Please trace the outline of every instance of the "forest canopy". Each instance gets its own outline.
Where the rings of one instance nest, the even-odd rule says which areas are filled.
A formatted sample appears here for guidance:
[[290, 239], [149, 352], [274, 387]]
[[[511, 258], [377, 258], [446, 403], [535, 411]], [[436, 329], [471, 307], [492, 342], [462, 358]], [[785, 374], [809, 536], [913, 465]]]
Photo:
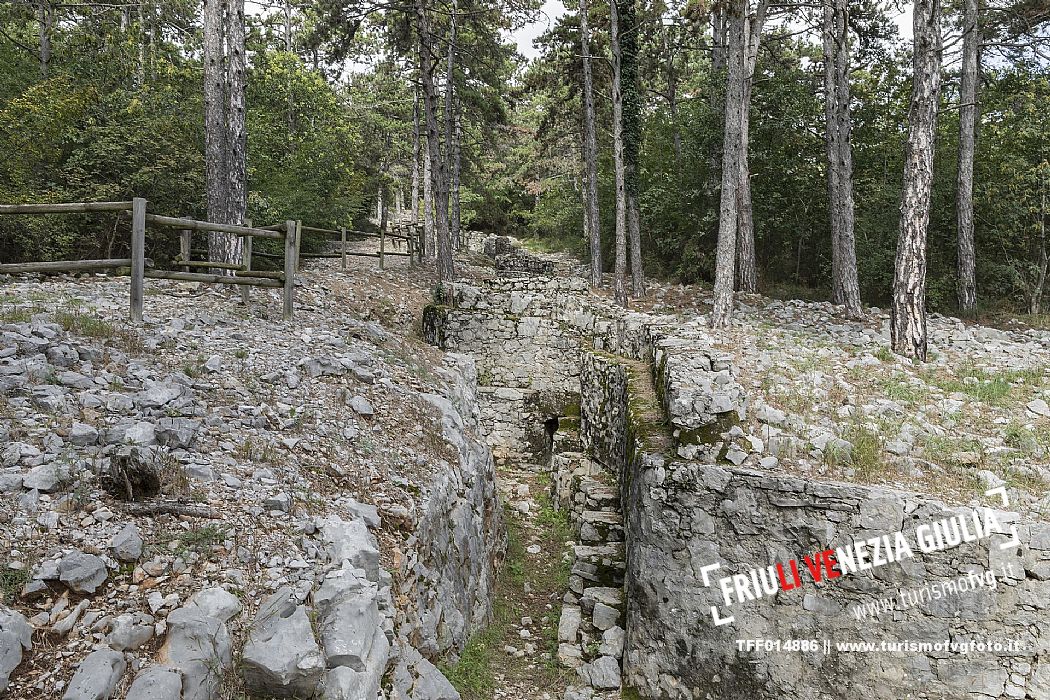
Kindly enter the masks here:
[[[883, 304], [893, 298], [907, 167], [921, 36], [899, 31], [900, 7], [889, 3], [837, 0], [811, 6], [770, 2], [571, 2], [536, 41], [537, 56], [528, 61], [515, 50], [514, 32], [539, 19], [537, 2], [455, 0], [397, 5], [302, 0], [245, 9], [243, 0], [216, 0], [209, 6], [183, 0], [71, 5], [38, 0], [4, 4], [0, 14], [0, 197], [4, 203], [149, 199], [151, 210], [178, 215], [270, 223], [295, 217], [316, 226], [375, 225], [396, 216], [424, 219], [440, 264], [445, 234], [454, 246], [462, 229], [532, 237], [600, 262], [593, 273], [633, 274], [631, 295], [644, 294], [644, 272], [669, 279], [718, 285], [734, 278], [736, 290], [832, 299], [856, 311], [860, 301]], [[964, 0], [934, 7], [937, 80], [933, 94], [924, 295], [932, 310], [971, 312], [975, 289], [983, 310], [1041, 311], [1047, 264], [1046, 227], [1050, 164], [1050, 53], [1045, 26], [1050, 14], [1044, 3]], [[127, 247], [126, 220], [101, 216], [0, 218], [0, 256], [5, 262], [116, 255]], [[227, 83], [217, 103], [207, 76], [217, 45]], [[177, 249], [169, 236], [150, 236], [148, 254], [164, 259]], [[216, 160], [233, 164], [232, 189], [217, 191]], [[967, 228], [972, 229], [972, 273], [959, 260]], [[727, 143], [744, 176], [723, 178]], [[718, 247], [729, 220], [738, 234], [731, 254]], [[743, 101], [743, 118], [727, 120], [726, 102]], [[234, 124], [222, 138], [208, 137], [223, 120]], [[725, 185], [732, 187], [734, 211], [726, 214]], [[739, 262], [719, 279], [727, 254]]]

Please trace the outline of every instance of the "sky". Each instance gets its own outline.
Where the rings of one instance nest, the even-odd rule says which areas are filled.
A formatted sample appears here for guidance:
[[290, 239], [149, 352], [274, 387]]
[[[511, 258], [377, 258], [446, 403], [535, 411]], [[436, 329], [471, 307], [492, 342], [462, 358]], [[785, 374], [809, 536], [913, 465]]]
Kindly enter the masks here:
[[551, 26], [558, 17], [565, 13], [565, 7], [560, 0], [545, 0], [538, 19], [510, 35], [516, 41], [518, 52], [529, 60], [538, 57], [538, 52], [533, 46], [532, 42]]

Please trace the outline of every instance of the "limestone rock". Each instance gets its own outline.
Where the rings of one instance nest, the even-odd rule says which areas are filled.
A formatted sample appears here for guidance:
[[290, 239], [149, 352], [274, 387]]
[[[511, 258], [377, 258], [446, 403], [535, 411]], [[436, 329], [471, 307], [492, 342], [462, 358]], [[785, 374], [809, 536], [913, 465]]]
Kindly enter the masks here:
[[183, 678], [183, 700], [213, 700], [218, 690], [223, 671], [232, 662], [232, 647], [229, 633], [222, 619], [212, 615], [197, 605], [190, 604], [172, 611], [166, 618], [167, 634], [163, 645], [157, 655], [157, 662], [178, 670]]
[[438, 668], [426, 659], [420, 659], [413, 667], [416, 677], [410, 696], [412, 700], [461, 700], [461, 696]]
[[190, 599], [189, 604], [200, 609], [209, 617], [217, 618], [225, 623], [241, 612], [242, 606], [238, 597], [221, 588], [213, 587], [198, 592]]
[[309, 697], [314, 694], [325, 670], [325, 660], [315, 639], [311, 623], [305, 606], [295, 605], [292, 588], [283, 588], [264, 600], [252, 625], [241, 659], [241, 672], [247, 689], [254, 694], [277, 697]]
[[158, 420], [154, 427], [156, 441], [160, 444], [173, 449], [192, 447], [201, 426], [200, 421], [186, 418], [173, 417], [165, 417]]
[[114, 557], [118, 560], [124, 562], [135, 562], [141, 557], [143, 546], [143, 541], [136, 523], [130, 523], [113, 537], [110, 547]]
[[[356, 671], [366, 671], [367, 661], [376, 637], [375, 633], [381, 627], [381, 618], [375, 598], [374, 589], [368, 589], [349, 596], [329, 606], [321, 617], [319, 632], [327, 661], [329, 667], [347, 666]], [[383, 643], [387, 642], [383, 635]]]
[[89, 594], [94, 593], [97, 589], [107, 579], [108, 575], [105, 563], [102, 559], [94, 555], [78, 551], [64, 557], [58, 567], [59, 579], [75, 592]]
[[75, 422], [70, 431], [70, 441], [77, 446], [85, 446], [97, 444], [99, 437], [99, 431], [92, 426], [84, 423]]
[[32, 627], [21, 613], [0, 605], [0, 694], [6, 689], [11, 672], [18, 666], [22, 659], [23, 653], [30, 650], [32, 646]]
[[321, 520], [318, 525], [321, 538], [326, 544], [329, 555], [333, 562], [349, 561], [354, 567], [363, 569], [370, 580], [378, 581], [380, 566], [380, 556], [376, 540], [363, 520], [346, 521], [333, 516]]
[[126, 700], [181, 700], [182, 694], [182, 677], [178, 672], [162, 665], [155, 664], [148, 667], [137, 675], [128, 692]]
[[580, 669], [580, 673], [586, 677], [591, 686], [599, 690], [611, 690], [619, 688], [621, 684], [621, 675], [618, 662], [610, 656], [602, 656], [585, 665]]
[[126, 613], [115, 618], [110, 632], [106, 640], [110, 647], [118, 651], [127, 651], [137, 649], [146, 643], [154, 636], [154, 617], [140, 613]]
[[64, 468], [57, 464], [51, 463], [34, 467], [23, 479], [23, 487], [27, 489], [34, 489], [42, 493], [49, 493], [57, 490], [69, 483], [68, 469]]
[[126, 663], [123, 653], [106, 649], [89, 653], [79, 665], [63, 695], [63, 700], [107, 700], [112, 697], [118, 683], [126, 670]]
[[362, 396], [357, 395], [350, 399], [349, 404], [352, 410], [359, 415], [370, 417], [374, 415], [374, 410], [370, 402]]

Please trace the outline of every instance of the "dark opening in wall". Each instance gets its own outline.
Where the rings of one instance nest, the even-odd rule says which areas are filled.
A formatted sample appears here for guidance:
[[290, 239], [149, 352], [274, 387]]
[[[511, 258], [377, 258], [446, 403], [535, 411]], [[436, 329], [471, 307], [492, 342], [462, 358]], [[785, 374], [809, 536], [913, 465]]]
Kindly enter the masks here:
[[544, 421], [544, 457], [545, 461], [549, 461], [553, 448], [555, 434], [558, 430], [559, 424], [559, 420], [557, 416], [553, 416]]

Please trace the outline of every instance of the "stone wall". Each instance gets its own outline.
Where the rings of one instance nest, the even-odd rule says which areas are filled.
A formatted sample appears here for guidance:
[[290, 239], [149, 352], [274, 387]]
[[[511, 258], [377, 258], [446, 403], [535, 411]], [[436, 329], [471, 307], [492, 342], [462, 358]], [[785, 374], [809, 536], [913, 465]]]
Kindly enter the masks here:
[[492, 453], [480, 434], [478, 419], [480, 414], [474, 361], [469, 356], [449, 354], [441, 374], [450, 387], [446, 395], [429, 394], [424, 396], [440, 412], [443, 437], [456, 449], [459, 464], [440, 463], [415, 517], [413, 546], [404, 552], [398, 579], [398, 634], [426, 658], [456, 657], [470, 635], [490, 618], [495, 569], [505, 549], [506, 533], [495, 489], [495, 473]]
[[619, 475], [622, 469], [627, 441], [627, 408], [628, 380], [626, 368], [612, 356], [605, 356], [591, 352], [583, 354], [581, 377], [580, 436], [584, 452], [598, 460], [615, 475]]
[[[691, 462], [667, 462], [660, 456], [639, 452], [633, 456], [623, 498], [628, 557], [628, 645], [625, 657], [625, 682], [652, 698], [850, 698], [859, 696], [889, 700], [908, 698], [1050, 698], [1050, 667], [1041, 661], [1050, 649], [1050, 619], [1045, 612], [1050, 586], [1045, 580], [1050, 553], [1050, 526], [1020, 524], [1021, 553], [996, 548], [1000, 537], [934, 554], [925, 554], [817, 585], [802, 571], [805, 586], [726, 609], [719, 588], [702, 586], [700, 568], [718, 562], [721, 566], [714, 578], [797, 559], [817, 551], [939, 520], [953, 513], [942, 504], [921, 496], [878, 488], [821, 482]], [[736, 641], [750, 639], [888, 642], [907, 640], [926, 642], [984, 640], [1021, 642], [1024, 650], [1014, 653], [876, 653], [739, 651]], [[858, 621], [855, 606], [989, 569], [997, 571], [996, 591], [981, 588]], [[711, 605], [735, 616], [733, 624], [714, 626]], [[1013, 577], [1002, 577], [1002, 566], [1010, 561], [1016, 566]]]
[[476, 360], [481, 408], [481, 431], [498, 460], [528, 453], [542, 459], [549, 446], [550, 435], [545, 429], [546, 421], [573, 412], [578, 403], [582, 337], [594, 327], [595, 317], [588, 305], [586, 284], [576, 279], [544, 279], [522, 278], [488, 280], [480, 287], [462, 283], [449, 284], [435, 303], [424, 310], [424, 336], [427, 341], [449, 351], [468, 353]]
[[[731, 358], [713, 350], [706, 328], [615, 309], [587, 295], [583, 281], [552, 279], [491, 280], [479, 289], [457, 284], [428, 313], [431, 342], [476, 356], [481, 380], [482, 430], [498, 455], [536, 454], [546, 436], [539, 434], [546, 417], [564, 415], [574, 392], [579, 392], [579, 446], [553, 456], [554, 487], [560, 502], [586, 508], [585, 484], [598, 483], [603, 469], [619, 484], [625, 541], [626, 643], [623, 659], [623, 683], [648, 698], [802, 698], [951, 699], [1050, 698], [1050, 614], [1050, 526], [1018, 522], [1021, 550], [998, 550], [998, 538], [923, 555], [817, 584], [804, 570], [803, 556], [901, 530], [914, 534], [915, 525], [947, 517], [954, 512], [930, 497], [869, 486], [841, 484], [730, 466], [748, 399], [735, 379]], [[732, 624], [715, 626], [710, 608], [725, 608], [717, 579], [792, 560], [800, 562], [803, 586], [724, 609], [735, 618]], [[996, 589], [980, 588], [857, 619], [857, 606], [991, 570], [996, 573]], [[991, 652], [905, 651], [848, 652], [822, 646], [828, 643], [982, 641], [1020, 644], [1020, 650]], [[672, 434], [652, 439], [632, 395], [633, 372], [651, 370], [658, 403]], [[736, 640], [815, 640], [821, 646], [813, 652], [740, 649]], [[592, 661], [565, 648], [563, 661], [578, 662], [582, 678], [594, 685]], [[702, 584], [702, 567], [719, 564], [710, 588]]]

